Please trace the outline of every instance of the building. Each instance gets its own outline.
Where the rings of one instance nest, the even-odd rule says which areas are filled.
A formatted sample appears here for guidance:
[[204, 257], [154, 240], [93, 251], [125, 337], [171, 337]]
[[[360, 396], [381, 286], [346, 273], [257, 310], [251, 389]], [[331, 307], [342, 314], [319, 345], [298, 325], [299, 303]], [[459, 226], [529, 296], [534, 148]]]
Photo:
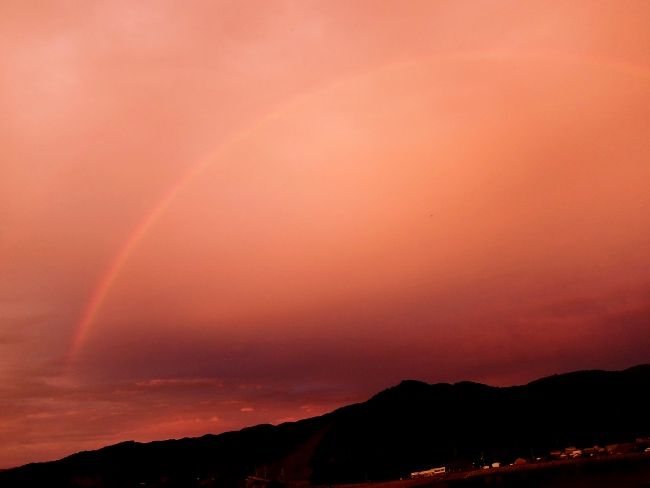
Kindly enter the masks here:
[[437, 467], [436, 468], [432, 468], [428, 470], [413, 472], [410, 475], [411, 478], [421, 478], [437, 476], [441, 476], [446, 474], [446, 467]]

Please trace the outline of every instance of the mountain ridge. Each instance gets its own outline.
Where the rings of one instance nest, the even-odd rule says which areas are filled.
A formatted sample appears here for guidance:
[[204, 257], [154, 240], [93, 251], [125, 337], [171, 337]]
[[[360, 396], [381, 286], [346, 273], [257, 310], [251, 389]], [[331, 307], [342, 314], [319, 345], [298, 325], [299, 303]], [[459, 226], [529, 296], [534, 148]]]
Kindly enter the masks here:
[[262, 424], [224, 433], [143, 443], [126, 441], [93, 451], [83, 451], [56, 461], [34, 463], [0, 472], [0, 487], [43, 485], [58, 487], [95, 486], [112, 487], [141, 486], [196, 486], [197, 477], [206, 486], [240, 486], [247, 476], [264, 474], [264, 478], [282, 480], [285, 484], [316, 483], [324, 484], [398, 478], [412, 471], [436, 465], [466, 466], [477, 460], [513, 459], [518, 456], [545, 455], [552, 448], [629, 440], [635, 436], [650, 435], [650, 423], [645, 412], [650, 411], [650, 404], [643, 393], [650, 389], [650, 363], [618, 371], [589, 370], [553, 375], [516, 386], [494, 387], [470, 381], [430, 384], [416, 380], [405, 380], [370, 397], [367, 401], [344, 406], [320, 416], [276, 425]]

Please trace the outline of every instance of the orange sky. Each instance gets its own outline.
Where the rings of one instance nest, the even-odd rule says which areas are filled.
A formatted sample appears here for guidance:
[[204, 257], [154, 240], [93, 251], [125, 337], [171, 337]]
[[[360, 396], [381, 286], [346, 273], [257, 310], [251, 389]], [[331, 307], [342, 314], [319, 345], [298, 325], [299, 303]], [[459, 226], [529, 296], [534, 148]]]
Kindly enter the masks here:
[[409, 377], [433, 382], [469, 379], [507, 385], [574, 368], [621, 368], [650, 360], [650, 110], [650, 3], [643, 1], [455, 1], [41, 2], [3, 1], [0, 11], [0, 467], [48, 459], [126, 439], [145, 440], [194, 435], [319, 414]]

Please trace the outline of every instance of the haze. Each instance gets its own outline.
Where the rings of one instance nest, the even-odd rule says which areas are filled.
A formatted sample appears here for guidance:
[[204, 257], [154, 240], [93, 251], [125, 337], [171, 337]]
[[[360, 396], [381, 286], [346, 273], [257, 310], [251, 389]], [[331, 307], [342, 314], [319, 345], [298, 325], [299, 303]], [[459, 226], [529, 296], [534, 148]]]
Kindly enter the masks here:
[[650, 3], [642, 1], [409, 1], [114, 2], [3, 1], [0, 14], [0, 467], [50, 459], [128, 439], [143, 441], [221, 432], [263, 422], [275, 423], [320, 414], [410, 377], [431, 382], [473, 380], [499, 385], [518, 384], [543, 375], [583, 368], [619, 369], [650, 360], [650, 64]]

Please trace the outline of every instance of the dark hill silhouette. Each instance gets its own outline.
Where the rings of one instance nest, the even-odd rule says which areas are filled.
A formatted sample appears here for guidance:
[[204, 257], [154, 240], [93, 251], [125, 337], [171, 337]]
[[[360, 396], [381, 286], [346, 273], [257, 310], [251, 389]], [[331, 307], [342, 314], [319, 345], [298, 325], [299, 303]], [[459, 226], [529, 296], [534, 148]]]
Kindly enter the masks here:
[[313, 483], [324, 484], [400, 478], [412, 471], [436, 466], [463, 467], [475, 462], [510, 462], [519, 457], [528, 458], [547, 455], [549, 451], [571, 445], [590, 446], [632, 441], [637, 437], [650, 435], [650, 365], [642, 365], [619, 372], [584, 371], [546, 377], [523, 386], [497, 388], [470, 382], [431, 385], [411, 379], [379, 393], [366, 402], [347, 406], [322, 416], [276, 426], [262, 425], [217, 435], [147, 443], [125, 442], [95, 451], [79, 453], [55, 462], [35, 464], [0, 472], [0, 488], [97, 486], [106, 487], [164, 486], [175, 487], [210, 486], [242, 486], [247, 475], [291, 485]]

